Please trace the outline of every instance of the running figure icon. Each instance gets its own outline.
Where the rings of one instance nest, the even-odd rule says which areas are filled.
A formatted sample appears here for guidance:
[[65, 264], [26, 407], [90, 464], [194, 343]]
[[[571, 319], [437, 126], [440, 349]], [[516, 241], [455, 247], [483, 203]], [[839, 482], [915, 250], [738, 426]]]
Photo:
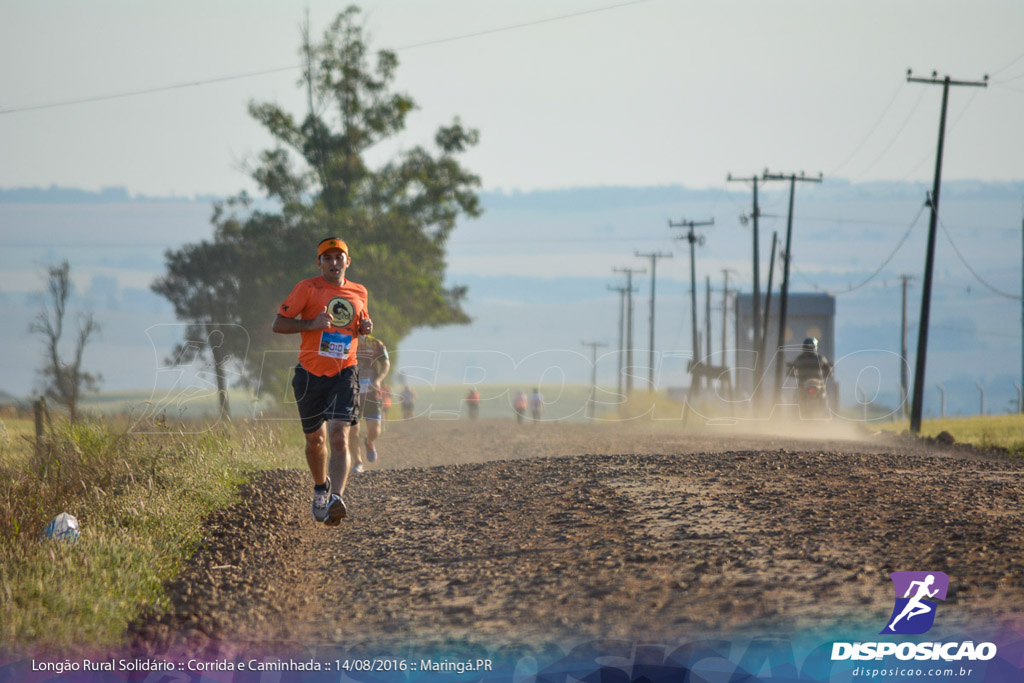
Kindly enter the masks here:
[[932, 571], [930, 572], [892, 572], [890, 577], [894, 585], [896, 597], [893, 610], [887, 626], [881, 633], [920, 634], [927, 632], [933, 625], [937, 608], [937, 600], [945, 600], [949, 584], [949, 577], [944, 572]]
[[922, 602], [922, 599], [926, 597], [930, 598], [935, 596], [939, 592], [938, 588], [929, 592], [929, 587], [934, 583], [935, 579], [934, 575], [930, 574], [922, 581], [912, 581], [906, 593], [903, 597], [908, 598], [916, 585], [918, 591], [908, 602], [900, 614], [889, 624], [888, 628], [894, 631], [896, 623], [905, 617], [908, 620], [916, 616], [933, 611], [933, 607]]

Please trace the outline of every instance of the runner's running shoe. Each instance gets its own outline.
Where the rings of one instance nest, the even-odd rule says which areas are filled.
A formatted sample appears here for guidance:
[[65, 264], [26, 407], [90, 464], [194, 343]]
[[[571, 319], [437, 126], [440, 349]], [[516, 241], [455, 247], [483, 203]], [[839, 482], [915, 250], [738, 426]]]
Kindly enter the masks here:
[[377, 453], [375, 447], [371, 448], [367, 439], [364, 442], [366, 453], [367, 460], [372, 463], [377, 461]]
[[320, 522], [324, 522], [328, 520], [329, 516], [329, 510], [331, 482], [329, 476], [326, 481], [326, 491], [317, 491], [315, 488], [312, 504], [312, 514], [315, 521]]
[[351, 472], [357, 474], [362, 473], [364, 472], [364, 468], [362, 464], [357, 464], [352, 467]]
[[341, 520], [347, 516], [347, 508], [341, 496], [335, 493], [331, 495], [328, 507], [328, 515], [325, 521], [325, 526], [336, 526], [340, 524]]

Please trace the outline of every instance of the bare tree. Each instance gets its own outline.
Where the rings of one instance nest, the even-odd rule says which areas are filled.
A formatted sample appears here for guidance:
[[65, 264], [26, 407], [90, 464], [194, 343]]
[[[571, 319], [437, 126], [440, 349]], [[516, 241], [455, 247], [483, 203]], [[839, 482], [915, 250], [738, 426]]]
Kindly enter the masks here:
[[41, 334], [45, 338], [46, 348], [45, 364], [40, 371], [44, 384], [44, 396], [67, 408], [72, 422], [78, 418], [78, 403], [83, 392], [96, 390], [101, 379], [101, 375], [84, 372], [81, 368], [84, 349], [91, 335], [101, 329], [91, 313], [80, 314], [76, 344], [72, 360], [68, 362], [61, 358], [58, 347], [64, 330], [64, 323], [71, 286], [69, 261], [65, 260], [61, 264], [48, 267], [47, 293], [48, 297], [41, 311], [29, 327], [29, 332]]

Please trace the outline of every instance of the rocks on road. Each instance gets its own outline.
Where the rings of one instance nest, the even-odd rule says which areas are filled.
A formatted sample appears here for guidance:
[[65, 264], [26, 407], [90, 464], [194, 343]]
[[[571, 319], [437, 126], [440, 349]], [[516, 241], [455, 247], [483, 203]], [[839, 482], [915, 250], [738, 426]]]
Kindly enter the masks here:
[[223, 647], [224, 642], [269, 644], [353, 643], [375, 648], [451, 642], [530, 643], [605, 636], [646, 639], [774, 629], [820, 628], [861, 622], [877, 633], [893, 606], [891, 570], [944, 571], [952, 579], [941, 622], [949, 628], [983, 618], [986, 623], [1015, 618], [1024, 602], [1024, 507], [1024, 465], [1019, 459], [913, 442], [791, 437], [682, 432], [676, 425], [578, 425], [423, 421], [389, 424], [378, 448], [382, 458], [370, 472], [351, 477], [346, 495], [351, 516], [335, 529], [313, 523], [309, 510], [311, 484], [299, 442], [295, 443], [296, 470], [263, 472], [242, 489], [242, 502], [210, 519], [204, 544], [168, 588], [172, 604], [166, 612], [151, 612], [131, 626], [128, 637], [141, 652]]

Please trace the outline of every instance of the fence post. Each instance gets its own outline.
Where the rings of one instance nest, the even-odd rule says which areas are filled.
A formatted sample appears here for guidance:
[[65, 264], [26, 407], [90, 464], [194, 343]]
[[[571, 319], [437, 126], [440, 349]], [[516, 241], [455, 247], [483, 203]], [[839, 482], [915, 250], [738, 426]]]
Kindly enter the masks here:
[[35, 401], [33, 405], [34, 409], [35, 437], [35, 451], [37, 455], [41, 454], [44, 443], [44, 420], [46, 412], [46, 405], [45, 398], [41, 397]]

